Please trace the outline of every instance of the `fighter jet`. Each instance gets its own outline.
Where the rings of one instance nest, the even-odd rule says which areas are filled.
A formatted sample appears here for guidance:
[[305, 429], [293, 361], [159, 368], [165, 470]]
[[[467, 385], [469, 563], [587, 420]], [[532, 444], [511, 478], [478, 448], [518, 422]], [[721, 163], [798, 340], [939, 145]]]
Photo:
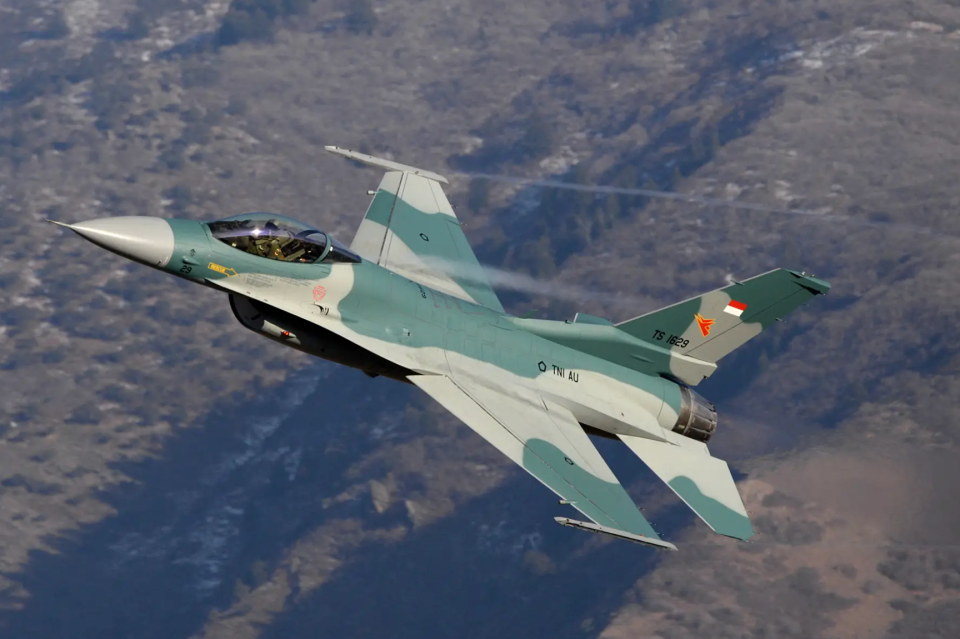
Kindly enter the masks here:
[[591, 442], [591, 435], [621, 440], [716, 533], [744, 541], [755, 533], [726, 462], [711, 456], [707, 443], [717, 430], [716, 407], [692, 389], [715, 372], [721, 359], [813, 297], [828, 293], [829, 283], [802, 272], [777, 269], [619, 323], [581, 313], [566, 322], [516, 317], [506, 313], [477, 259], [441, 186], [449, 181], [436, 173], [337, 147], [325, 147], [334, 154], [386, 170], [349, 248], [311, 225], [274, 213], [247, 213], [211, 222], [147, 217], [111, 217], [65, 226], [98, 246], [145, 265], [227, 294], [234, 315], [243, 326], [286, 346], [365, 372], [415, 385], [430, 396], [590, 521], [556, 516], [559, 524], [664, 549], [677, 550], [652, 528]]

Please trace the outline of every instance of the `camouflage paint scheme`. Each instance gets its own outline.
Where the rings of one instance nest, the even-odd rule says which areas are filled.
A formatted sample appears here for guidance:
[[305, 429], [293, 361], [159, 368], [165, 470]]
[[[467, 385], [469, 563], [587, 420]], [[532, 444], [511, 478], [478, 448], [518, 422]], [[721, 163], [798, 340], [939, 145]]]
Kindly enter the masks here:
[[[167, 219], [175, 238], [173, 254], [161, 270], [228, 293], [236, 316], [244, 325], [281, 343], [336, 362], [415, 384], [594, 523], [557, 518], [558, 522], [662, 548], [676, 549], [658, 537], [597, 451], [585, 430], [622, 440], [716, 532], [745, 541], [754, 533], [726, 463], [711, 456], [705, 444], [673, 431], [683, 411], [681, 387], [694, 386], [714, 372], [718, 360], [814, 296], [828, 292], [828, 283], [800, 273], [779, 269], [616, 325], [585, 314], [567, 322], [515, 318], [506, 314], [467, 241], [440, 185], [447, 181], [439, 175], [331, 146], [333, 153], [387, 169], [350, 248], [363, 259], [359, 263], [279, 261], [244, 252], [214, 238], [208, 225], [188, 220]], [[724, 311], [731, 299], [747, 306], [739, 318]]]

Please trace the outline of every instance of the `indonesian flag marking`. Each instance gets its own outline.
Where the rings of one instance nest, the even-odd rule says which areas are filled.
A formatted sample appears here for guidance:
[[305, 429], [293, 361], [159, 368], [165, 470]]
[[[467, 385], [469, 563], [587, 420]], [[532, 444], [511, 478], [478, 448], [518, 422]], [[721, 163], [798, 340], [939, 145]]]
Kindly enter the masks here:
[[738, 317], [740, 317], [747, 307], [747, 305], [743, 303], [733, 300], [732, 299], [726, 307], [725, 306], [724, 312], [732, 315]]

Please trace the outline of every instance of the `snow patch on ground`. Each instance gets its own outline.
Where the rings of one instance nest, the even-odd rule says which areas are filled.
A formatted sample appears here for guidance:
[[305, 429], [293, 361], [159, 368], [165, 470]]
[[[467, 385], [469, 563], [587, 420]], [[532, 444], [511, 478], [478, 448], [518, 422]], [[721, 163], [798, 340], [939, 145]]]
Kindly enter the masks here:
[[578, 158], [575, 152], [568, 146], [563, 146], [557, 153], [541, 160], [539, 163], [540, 168], [551, 174], [563, 174], [578, 162]]
[[129, 4], [128, 0], [70, 0], [64, 6], [63, 15], [70, 32], [67, 48], [69, 58], [78, 57], [88, 52], [93, 48], [102, 32], [112, 28], [121, 28], [125, 23], [125, 15]]
[[465, 155], [471, 154], [482, 147], [484, 143], [483, 138], [475, 136], [470, 136], [465, 138], [463, 142], [462, 153]]
[[70, 30], [71, 40], [76, 39], [80, 40], [90, 38], [95, 34], [100, 11], [100, 0], [75, 0], [69, 2], [64, 9], [64, 18]]
[[724, 198], [731, 200], [735, 199], [743, 192], [743, 188], [736, 184], [732, 183], [728, 183], [725, 187], [724, 192]]
[[872, 30], [861, 28], [857, 28], [847, 33], [824, 42], [815, 43], [805, 49], [798, 58], [802, 67], [813, 70], [835, 67], [849, 61], [854, 58], [860, 57], [881, 46], [890, 40], [908, 35], [901, 32], [884, 30]]
[[774, 197], [779, 200], [786, 202], [789, 202], [796, 198], [790, 191], [790, 183], [783, 180], [777, 180], [774, 184], [773, 191]]
[[[916, 37], [915, 33], [908, 31], [872, 30], [858, 27], [835, 38], [819, 42], [803, 42], [790, 47], [785, 47], [778, 53], [758, 61], [756, 65], [745, 69], [746, 73], [753, 73], [759, 70], [766, 71], [772, 68], [792, 63], [798, 63], [802, 68], [812, 70], [822, 70], [840, 66], [866, 54], [897, 38], [903, 39]], [[912, 31], [925, 31], [933, 33], [939, 33], [935, 28], [938, 24], [921, 27], [910, 26]], [[721, 86], [727, 83], [721, 82]]]

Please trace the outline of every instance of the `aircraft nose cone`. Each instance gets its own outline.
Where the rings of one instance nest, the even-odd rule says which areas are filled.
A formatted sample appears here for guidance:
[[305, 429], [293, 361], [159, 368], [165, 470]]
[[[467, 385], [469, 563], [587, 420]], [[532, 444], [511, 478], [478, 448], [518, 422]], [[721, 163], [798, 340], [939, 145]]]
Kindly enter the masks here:
[[152, 217], [131, 216], [123, 217], [102, 218], [71, 225], [62, 224], [96, 245], [130, 259], [155, 267], [163, 267], [167, 265], [173, 253], [175, 246], [174, 234], [172, 228], [164, 219]]

